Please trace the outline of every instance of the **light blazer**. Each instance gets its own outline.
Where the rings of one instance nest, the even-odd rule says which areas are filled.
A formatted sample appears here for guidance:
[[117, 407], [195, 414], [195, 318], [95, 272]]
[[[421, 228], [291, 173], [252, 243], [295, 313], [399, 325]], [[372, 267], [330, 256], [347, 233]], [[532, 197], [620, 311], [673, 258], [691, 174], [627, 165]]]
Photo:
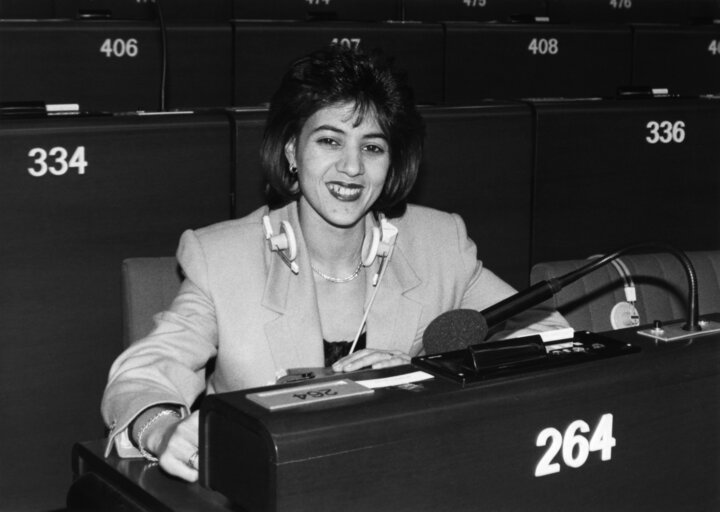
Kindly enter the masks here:
[[[102, 404], [103, 417], [111, 429], [110, 440], [122, 432], [116, 444], [121, 455], [138, 455], [127, 439], [127, 426], [138, 413], [155, 404], [170, 403], [187, 409], [204, 390], [213, 393], [274, 384], [290, 368], [324, 366], [321, 329], [313, 275], [298, 218], [296, 202], [277, 210], [260, 209], [243, 218], [184, 233], [176, 256], [187, 277], [169, 310], [155, 316], [156, 328], [149, 336], [132, 344], [113, 364]], [[393, 253], [367, 321], [367, 348], [396, 349], [415, 357], [422, 349], [422, 336], [427, 324], [444, 311], [461, 307], [481, 310], [514, 293], [514, 289], [481, 265], [477, 258], [475, 245], [468, 237], [461, 217], [410, 204], [404, 216], [390, 220], [399, 231]], [[268, 214], [276, 233], [282, 220], [290, 221], [297, 239], [299, 274], [294, 275], [277, 254], [270, 251], [263, 233], [262, 216]], [[527, 316], [519, 334], [568, 325], [556, 312], [538, 311]], [[372, 290], [372, 280], [378, 262], [364, 271], [368, 298]], [[206, 381], [205, 364], [216, 356], [215, 371]], [[364, 222], [373, 223], [369, 214]]]

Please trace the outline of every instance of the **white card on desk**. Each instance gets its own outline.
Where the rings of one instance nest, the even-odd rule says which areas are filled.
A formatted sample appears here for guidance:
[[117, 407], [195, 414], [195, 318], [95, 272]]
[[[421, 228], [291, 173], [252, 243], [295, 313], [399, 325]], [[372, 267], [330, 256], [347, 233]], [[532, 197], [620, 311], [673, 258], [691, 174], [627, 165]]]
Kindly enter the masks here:
[[324, 382], [247, 394], [247, 398], [267, 409], [272, 411], [294, 407], [364, 395], [372, 394], [374, 390], [357, 383], [349, 379], [343, 379], [334, 381]]

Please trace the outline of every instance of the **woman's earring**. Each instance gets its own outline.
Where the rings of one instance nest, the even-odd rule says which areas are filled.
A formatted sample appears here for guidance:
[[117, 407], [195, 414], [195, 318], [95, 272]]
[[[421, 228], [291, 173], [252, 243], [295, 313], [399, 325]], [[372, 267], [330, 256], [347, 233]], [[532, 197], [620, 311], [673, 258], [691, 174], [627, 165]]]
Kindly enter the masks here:
[[289, 173], [292, 175], [296, 175], [297, 173], [297, 166], [293, 164], [289, 164]]

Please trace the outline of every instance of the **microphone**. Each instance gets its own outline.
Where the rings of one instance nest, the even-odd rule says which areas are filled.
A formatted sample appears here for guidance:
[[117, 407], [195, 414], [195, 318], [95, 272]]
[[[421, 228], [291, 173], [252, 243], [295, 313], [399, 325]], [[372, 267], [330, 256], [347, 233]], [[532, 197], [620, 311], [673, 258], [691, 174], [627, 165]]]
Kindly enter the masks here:
[[588, 264], [562, 276], [537, 283], [480, 312], [467, 309], [456, 309], [441, 314], [428, 325], [423, 336], [423, 346], [428, 355], [464, 349], [474, 344], [483, 342], [489, 330], [512, 317], [533, 307], [550, 298], [566, 286], [608, 263], [625, 254], [647, 249], [660, 250], [671, 253], [679, 259], [685, 271], [688, 282], [688, 319], [682, 329], [691, 333], [703, 330], [699, 322], [697, 278], [692, 264], [686, 254], [669, 244], [657, 243], [648, 243], [630, 246], [593, 260]]
[[455, 309], [441, 314], [430, 323], [423, 334], [423, 344], [426, 354], [430, 355], [448, 352], [461, 349], [484, 340], [487, 334], [488, 326], [486, 319], [480, 312], [469, 309]]

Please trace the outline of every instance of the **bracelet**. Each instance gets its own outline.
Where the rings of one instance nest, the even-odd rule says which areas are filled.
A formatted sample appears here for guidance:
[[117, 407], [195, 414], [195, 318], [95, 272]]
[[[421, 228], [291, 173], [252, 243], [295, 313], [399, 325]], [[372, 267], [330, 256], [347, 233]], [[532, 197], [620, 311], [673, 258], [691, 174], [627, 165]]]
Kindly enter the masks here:
[[145, 423], [139, 431], [137, 439], [137, 444], [141, 455], [147, 460], [151, 462], [158, 462], [158, 458], [146, 450], [142, 443], [142, 439], [147, 429], [164, 416], [171, 415], [181, 418], [181, 416], [175, 409], [163, 409]]

